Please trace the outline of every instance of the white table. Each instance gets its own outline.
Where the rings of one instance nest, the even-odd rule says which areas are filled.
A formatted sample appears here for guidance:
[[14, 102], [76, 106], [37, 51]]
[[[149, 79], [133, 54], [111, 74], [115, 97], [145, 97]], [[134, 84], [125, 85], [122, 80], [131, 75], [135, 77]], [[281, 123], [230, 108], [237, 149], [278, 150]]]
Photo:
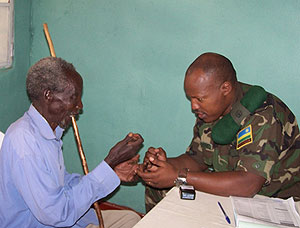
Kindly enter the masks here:
[[[196, 191], [196, 196], [195, 200], [184, 200], [180, 199], [179, 188], [175, 187], [168, 192], [166, 197], [153, 208], [150, 212], [146, 214], [144, 218], [133, 227], [136, 228], [174, 228], [178, 227], [182, 228], [186, 227], [191, 228], [218, 228], [235, 227], [232, 205], [229, 197], [223, 197]], [[228, 224], [221, 210], [218, 205], [218, 201], [221, 203], [225, 211], [231, 220], [231, 224]]]

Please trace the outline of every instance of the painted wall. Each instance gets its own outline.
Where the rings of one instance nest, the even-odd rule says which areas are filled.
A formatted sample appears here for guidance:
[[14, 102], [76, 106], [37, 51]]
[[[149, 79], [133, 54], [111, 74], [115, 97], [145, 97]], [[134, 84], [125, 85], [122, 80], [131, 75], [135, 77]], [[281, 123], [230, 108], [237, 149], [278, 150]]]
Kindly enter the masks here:
[[[131, 131], [141, 133], [145, 140], [144, 147], [140, 153], [142, 157], [149, 146], [163, 146], [170, 157], [183, 153], [191, 140], [194, 117], [190, 112], [190, 105], [184, 94], [183, 87], [184, 73], [189, 64], [201, 53], [209, 51], [221, 53], [232, 60], [241, 81], [261, 85], [284, 100], [300, 120], [299, 100], [300, 70], [300, 0], [283, 1], [279, 0], [260, 1], [218, 0], [188, 0], [184, 1], [168, 0], [161, 1], [119, 0], [50, 0], [32, 0], [32, 41], [31, 64], [50, 53], [41, 27], [44, 22], [48, 23], [49, 28], [57, 55], [73, 63], [84, 78], [84, 112], [78, 122], [80, 133], [90, 169], [94, 168], [105, 156], [113, 145]], [[123, 185], [112, 196], [111, 201], [132, 207], [137, 210], [144, 212], [144, 186], [140, 183], [135, 186]], [[71, 172], [82, 172], [72, 131], [70, 128], [64, 138], [64, 153], [67, 169]]]
[[8, 69], [0, 69], [0, 131], [5, 132], [8, 126], [17, 119], [22, 116], [24, 112], [28, 107], [29, 102], [26, 94], [25, 85], [26, 74], [29, 66], [30, 46], [30, 21], [31, 17], [30, 14], [31, 4], [26, 1], [17, 0], [15, 7], [15, 44], [14, 59], [13, 66]]

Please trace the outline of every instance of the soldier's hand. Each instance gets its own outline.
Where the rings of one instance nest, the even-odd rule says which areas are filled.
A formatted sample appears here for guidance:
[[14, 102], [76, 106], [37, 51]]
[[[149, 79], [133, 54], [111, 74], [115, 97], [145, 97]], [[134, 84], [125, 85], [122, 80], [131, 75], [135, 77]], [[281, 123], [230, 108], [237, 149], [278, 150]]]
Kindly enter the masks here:
[[156, 158], [149, 158], [150, 162], [156, 167], [154, 171], [146, 172], [140, 167], [138, 168], [137, 173], [145, 182], [147, 184], [153, 187], [160, 188], [168, 188], [174, 186], [174, 181], [177, 177], [178, 171], [174, 166], [166, 161], [161, 161]]
[[119, 142], [112, 148], [111, 149], [106, 158], [104, 159], [107, 164], [111, 166], [110, 167], [114, 169], [116, 165], [117, 165], [132, 158], [136, 155], [138, 151], [141, 147], [144, 140], [143, 139], [141, 135], [137, 134], [129, 133], [123, 140]]
[[157, 159], [161, 161], [166, 161], [167, 159], [166, 153], [160, 146], [159, 148], [149, 147], [148, 150], [145, 155], [143, 163], [143, 170], [148, 172], [150, 171], [154, 171], [156, 170], [156, 166], [150, 161], [150, 157], [152, 161], [152, 157], [153, 158]]

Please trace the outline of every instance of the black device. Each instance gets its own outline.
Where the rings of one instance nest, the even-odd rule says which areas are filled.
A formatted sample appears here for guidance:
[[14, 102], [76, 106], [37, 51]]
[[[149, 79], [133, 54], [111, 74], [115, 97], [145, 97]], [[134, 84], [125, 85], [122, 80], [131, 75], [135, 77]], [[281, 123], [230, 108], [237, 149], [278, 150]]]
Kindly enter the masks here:
[[196, 195], [196, 193], [194, 187], [191, 185], [181, 185], [179, 189], [180, 191], [180, 198], [183, 199], [190, 200], [194, 200]]

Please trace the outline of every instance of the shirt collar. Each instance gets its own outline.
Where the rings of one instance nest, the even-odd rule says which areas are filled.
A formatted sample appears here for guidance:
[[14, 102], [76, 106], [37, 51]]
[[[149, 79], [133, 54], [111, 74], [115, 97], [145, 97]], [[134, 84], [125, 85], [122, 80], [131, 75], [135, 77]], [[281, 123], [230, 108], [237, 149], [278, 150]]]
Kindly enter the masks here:
[[235, 102], [236, 102], [242, 99], [244, 95], [243, 93], [242, 86], [240, 82], [237, 82], [237, 87], [236, 92], [237, 90], [236, 97]]
[[35, 107], [31, 104], [27, 113], [30, 117], [32, 120], [34, 124], [40, 132], [43, 137], [47, 139], [53, 139], [60, 140], [64, 131], [65, 130], [58, 126], [57, 126], [54, 133], [53, 131], [49, 124], [46, 120], [38, 111]]

